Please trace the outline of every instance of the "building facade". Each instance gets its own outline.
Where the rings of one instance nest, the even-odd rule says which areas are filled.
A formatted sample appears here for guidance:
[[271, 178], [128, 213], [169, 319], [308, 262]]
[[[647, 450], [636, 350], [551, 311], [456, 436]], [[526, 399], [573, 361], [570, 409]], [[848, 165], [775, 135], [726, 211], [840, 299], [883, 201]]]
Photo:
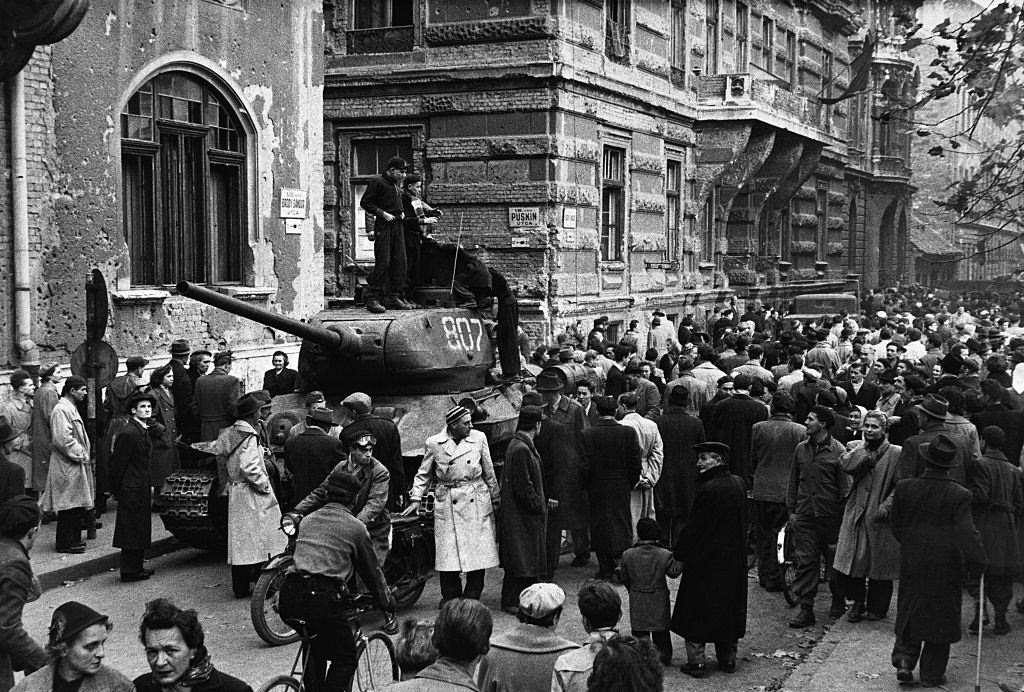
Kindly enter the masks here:
[[[68, 364], [70, 352], [85, 339], [84, 285], [93, 267], [101, 269], [110, 290], [110, 317], [106, 338], [122, 359], [138, 354], [165, 359], [170, 340], [186, 337], [195, 348], [234, 348], [242, 358], [238, 370], [254, 385], [284, 335], [178, 296], [173, 287], [180, 280], [190, 280], [271, 310], [302, 318], [315, 314], [323, 305], [322, 4], [308, 0], [174, 0], [141, 4], [94, 0], [81, 25], [64, 41], [38, 49], [20, 77], [8, 81], [0, 98], [0, 230], [0, 273], [14, 277], [12, 240], [17, 213], [28, 214], [28, 275], [11, 278], [0, 294], [0, 333], [18, 334], [13, 307], [13, 285], [22, 280], [31, 294], [28, 342], [0, 341], [0, 359], [11, 367], [55, 360]], [[16, 131], [23, 131], [28, 191], [18, 200], [12, 185]]]
[[[901, 52], [900, 37], [912, 5], [738, 0], [399, 0], [385, 2], [325, 2], [325, 281], [330, 297], [350, 298], [372, 257], [358, 200], [366, 181], [391, 155], [402, 154], [424, 173], [426, 201], [447, 211], [437, 235], [474, 249], [509, 278], [521, 301], [522, 320], [536, 338], [603, 314], [620, 324], [661, 307], [670, 317], [693, 313], [699, 321], [727, 298], [784, 304], [800, 293], [844, 290], [855, 273], [867, 288], [891, 283], [908, 271], [906, 218], [910, 197], [909, 139], [889, 106], [914, 102], [913, 63]], [[851, 63], [863, 50], [868, 36], [876, 37], [867, 91], [832, 105], [821, 100], [841, 96], [853, 77]]]

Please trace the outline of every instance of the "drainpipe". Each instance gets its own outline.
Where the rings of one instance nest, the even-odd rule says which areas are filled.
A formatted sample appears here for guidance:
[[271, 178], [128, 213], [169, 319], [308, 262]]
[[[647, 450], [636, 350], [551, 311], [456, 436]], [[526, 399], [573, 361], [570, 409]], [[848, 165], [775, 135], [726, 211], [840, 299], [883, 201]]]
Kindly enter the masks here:
[[13, 261], [15, 349], [20, 365], [36, 378], [39, 366], [39, 350], [31, 338], [31, 296], [26, 151], [26, 129], [24, 71], [21, 71], [10, 80], [11, 120], [12, 181], [13, 227]]

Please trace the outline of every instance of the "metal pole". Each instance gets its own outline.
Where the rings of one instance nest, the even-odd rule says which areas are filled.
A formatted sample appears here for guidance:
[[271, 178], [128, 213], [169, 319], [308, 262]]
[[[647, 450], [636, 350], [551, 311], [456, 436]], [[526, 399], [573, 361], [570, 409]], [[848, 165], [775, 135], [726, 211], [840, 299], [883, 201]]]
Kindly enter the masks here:
[[982, 654], [982, 645], [985, 605], [985, 578], [983, 572], [980, 579], [979, 602], [977, 617], [978, 627], [978, 636], [976, 658], [976, 676], [974, 688], [975, 692], [981, 692], [980, 677]]
[[[87, 398], [87, 416], [86, 421], [87, 433], [91, 441], [91, 462], [94, 470], [98, 468], [97, 459], [102, 441], [98, 433], [97, 416], [100, 393], [97, 384], [97, 375], [96, 354], [93, 324], [95, 320], [97, 299], [96, 288], [91, 280], [86, 282], [86, 342], [87, 347], [86, 364], [88, 393]], [[96, 539], [96, 515], [101, 506], [101, 500], [98, 492], [103, 486], [97, 482], [94, 472], [94, 508], [86, 514], [86, 530], [88, 539]]]

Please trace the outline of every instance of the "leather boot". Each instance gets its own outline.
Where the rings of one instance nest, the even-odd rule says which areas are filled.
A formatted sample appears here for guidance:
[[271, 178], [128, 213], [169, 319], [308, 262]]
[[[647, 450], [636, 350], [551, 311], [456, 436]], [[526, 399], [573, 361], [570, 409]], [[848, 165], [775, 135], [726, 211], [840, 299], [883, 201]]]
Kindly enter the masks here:
[[365, 305], [367, 310], [372, 313], [376, 314], [380, 314], [386, 312], [386, 309], [380, 302], [377, 298], [368, 298]]
[[789, 623], [790, 628], [798, 629], [813, 626], [816, 622], [815, 616], [812, 607], [808, 606], [801, 606], [799, 613]]
[[865, 608], [864, 604], [855, 602], [852, 607], [847, 617], [848, 621], [852, 623], [858, 622], [863, 619], [865, 612]]
[[994, 626], [992, 632], [995, 635], [1004, 635], [1009, 633], [1012, 629], [1006, 619], [1006, 613], [996, 613]]

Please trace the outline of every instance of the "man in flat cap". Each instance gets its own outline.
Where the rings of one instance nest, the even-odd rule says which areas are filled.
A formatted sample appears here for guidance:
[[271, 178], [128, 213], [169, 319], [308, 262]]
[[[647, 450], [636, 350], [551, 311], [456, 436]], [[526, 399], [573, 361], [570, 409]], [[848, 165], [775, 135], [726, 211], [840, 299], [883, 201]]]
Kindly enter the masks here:
[[[426, 439], [424, 457], [413, 483], [409, 505], [402, 513], [407, 516], [417, 512], [431, 480], [436, 481], [434, 512], [436, 554], [435, 567], [438, 572], [443, 603], [458, 597], [480, 600], [484, 585], [485, 569], [499, 565], [494, 512], [501, 500], [486, 437], [482, 432], [474, 430], [470, 411], [459, 404], [448, 411], [445, 417], [446, 428], [443, 432]], [[466, 573], [465, 585], [461, 582], [460, 573]]]
[[940, 433], [918, 451], [926, 466], [919, 477], [902, 479], [895, 486], [890, 514], [890, 526], [901, 545], [898, 600], [892, 663], [900, 683], [913, 682], [913, 671], [920, 660], [920, 683], [930, 687], [944, 684], [951, 643], [961, 640], [962, 592], [965, 571], [979, 575], [989, 563], [985, 549], [971, 516], [972, 493], [955, 482], [949, 473], [958, 463], [958, 446], [944, 433]]
[[550, 583], [536, 583], [524, 589], [517, 596], [517, 614], [520, 624], [501, 634], [492, 636], [488, 659], [495, 680], [500, 681], [502, 690], [525, 692], [550, 689], [552, 675], [555, 662], [562, 654], [577, 649], [578, 645], [558, 635], [554, 631], [560, 619], [565, 598], [564, 592], [558, 585]]
[[516, 434], [508, 446], [501, 480], [500, 549], [504, 576], [501, 593], [501, 608], [507, 612], [517, 613], [519, 593], [548, 573], [546, 549], [546, 537], [549, 506], [557, 507], [557, 501], [548, 499], [543, 481], [541, 459], [534, 444], [542, 423], [547, 417], [539, 406], [525, 405], [520, 409]]
[[342, 406], [351, 414], [351, 421], [341, 430], [340, 439], [354, 436], [358, 432], [368, 432], [376, 438], [374, 457], [384, 465], [390, 476], [389, 484], [388, 509], [397, 512], [399, 500], [406, 491], [406, 476], [403, 462], [401, 437], [398, 427], [392, 420], [384, 418], [374, 412], [372, 398], [363, 392], [356, 392], [343, 399]]
[[333, 424], [333, 412], [325, 407], [314, 407], [308, 411], [305, 419], [306, 427], [303, 432], [286, 440], [284, 447], [284, 465], [292, 477], [291, 489], [293, 502], [298, 502], [305, 498], [327, 478], [339, 459], [344, 456], [340, 440], [328, 434]]
[[234, 355], [229, 351], [222, 351], [214, 355], [214, 370], [196, 381], [195, 388], [195, 397], [200, 425], [200, 436], [202, 441], [216, 440], [221, 429], [230, 426], [235, 419], [237, 411], [236, 404], [242, 394], [242, 383], [240, 379], [230, 374]]
[[719, 671], [730, 673], [735, 671], [738, 640], [745, 635], [747, 607], [747, 571], [746, 550], [747, 504], [745, 482], [729, 472], [729, 446], [718, 442], [705, 442], [695, 445], [700, 486], [689, 518], [674, 545], [673, 552], [675, 559], [683, 563], [683, 571], [671, 623], [671, 630], [686, 640], [687, 663], [680, 667], [683, 672], [697, 678], [706, 676], [705, 647], [708, 642], [714, 642]]
[[10, 444], [11, 452], [8, 459], [21, 467], [25, 475], [25, 486], [22, 490], [31, 494], [35, 493], [34, 486], [32, 446], [33, 397], [37, 387], [28, 371], [18, 369], [10, 375], [11, 392], [9, 396], [0, 402], [0, 415], [4, 416], [17, 436]]
[[0, 620], [3, 624], [4, 636], [0, 646], [0, 690], [8, 691], [14, 684], [14, 669], [22, 670], [29, 674], [46, 665], [50, 659], [45, 650], [29, 636], [22, 622], [23, 610], [27, 601], [35, 599], [39, 594], [38, 582], [33, 575], [29, 555], [38, 534], [41, 515], [37, 502], [28, 496], [20, 494], [0, 504], [0, 602]]

